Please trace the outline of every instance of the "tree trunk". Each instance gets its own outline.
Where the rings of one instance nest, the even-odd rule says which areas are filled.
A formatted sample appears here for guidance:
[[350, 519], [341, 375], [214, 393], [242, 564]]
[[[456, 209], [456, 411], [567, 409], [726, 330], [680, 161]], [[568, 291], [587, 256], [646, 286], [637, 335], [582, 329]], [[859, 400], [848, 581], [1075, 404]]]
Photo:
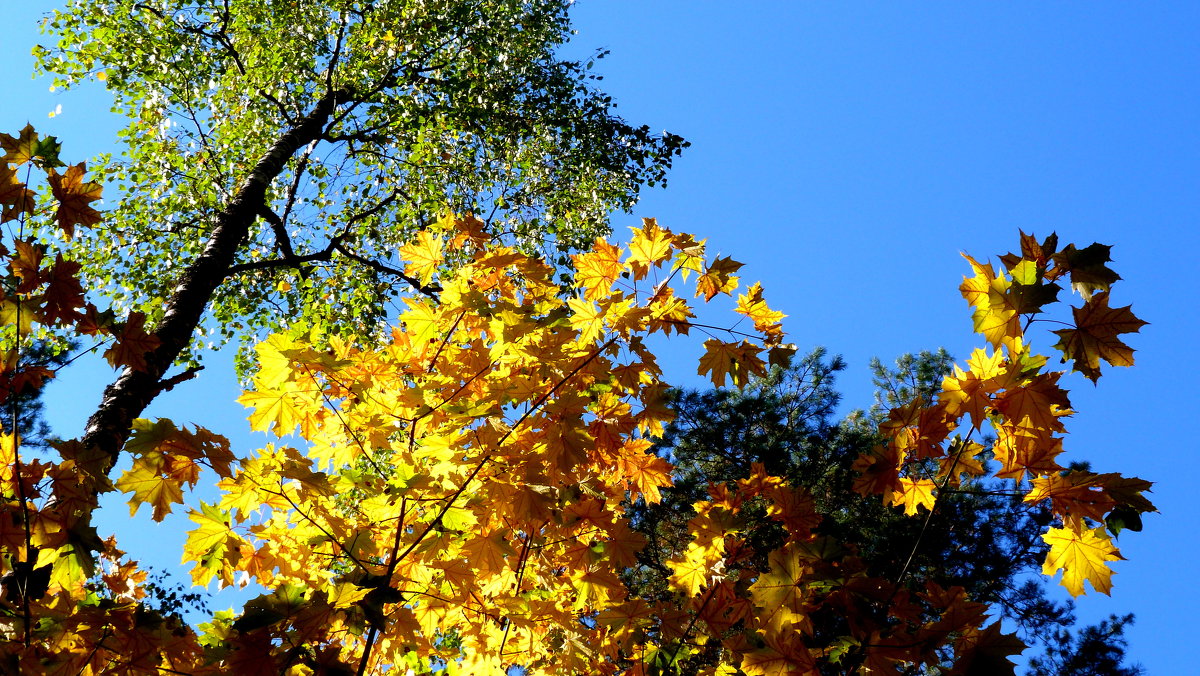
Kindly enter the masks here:
[[267, 188], [282, 171], [288, 160], [302, 147], [320, 138], [337, 104], [345, 101], [349, 95], [344, 89], [327, 93], [304, 118], [281, 135], [272, 146], [258, 161], [233, 198], [217, 216], [216, 224], [202, 253], [184, 270], [165, 307], [165, 313], [154, 334], [161, 344], [146, 356], [147, 370], [141, 371], [126, 367], [114, 382], [105, 389], [100, 405], [88, 421], [82, 441], [84, 447], [100, 450], [108, 456], [108, 469], [115, 464], [132, 428], [132, 424], [163, 389], [163, 379], [167, 371], [189, 344], [213, 294], [226, 276], [265, 202]]

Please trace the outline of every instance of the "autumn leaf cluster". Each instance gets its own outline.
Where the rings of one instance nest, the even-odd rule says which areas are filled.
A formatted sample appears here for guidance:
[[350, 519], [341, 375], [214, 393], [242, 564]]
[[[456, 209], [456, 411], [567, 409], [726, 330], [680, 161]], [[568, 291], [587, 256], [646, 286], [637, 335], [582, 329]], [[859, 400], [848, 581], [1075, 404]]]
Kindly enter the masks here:
[[[253, 384], [241, 397], [252, 427], [279, 438], [258, 451], [238, 454], [221, 435], [163, 420], [135, 420], [123, 453], [132, 464], [111, 482], [107, 457], [75, 440], [59, 443], [55, 460], [26, 459], [13, 435], [3, 438], [2, 607], [0, 660], [28, 673], [212, 673], [362, 674], [383, 672], [502, 674], [515, 665], [533, 674], [669, 674], [704, 652], [706, 674], [783, 675], [859, 669], [884, 674], [942, 665], [952, 674], [1001, 673], [1023, 646], [960, 589], [928, 584], [913, 592], [895, 577], [872, 577], [852, 547], [824, 535], [814, 497], [757, 466], [736, 484], [711, 486], [689, 523], [690, 543], [669, 561], [671, 598], [649, 600], [630, 593], [619, 574], [638, 565], [643, 539], [631, 529], [624, 505], [658, 502], [674, 468], [651, 448], [672, 416], [653, 342], [667, 336], [704, 334], [698, 371], [718, 386], [743, 384], [793, 353], [759, 283], [743, 287], [736, 260], [707, 256], [705, 243], [645, 219], [625, 247], [603, 240], [573, 257], [570, 283], [557, 280], [559, 269], [496, 238], [472, 215], [448, 213], [400, 247], [406, 274], [434, 293], [406, 299], [387, 340], [365, 345], [307, 327], [280, 332], [257, 345]], [[990, 467], [1028, 501], [1048, 501], [1056, 520], [1043, 536], [1051, 548], [1044, 567], [1073, 593], [1109, 590], [1116, 532], [1140, 528], [1140, 514], [1151, 511], [1145, 480], [1068, 469], [1061, 459], [1070, 399], [1030, 335], [1068, 279], [1084, 299], [1055, 348], [1087, 378], [1099, 378], [1100, 362], [1128, 367], [1132, 352], [1119, 337], [1142, 326], [1127, 308], [1111, 309], [1107, 247], [1077, 248], [1022, 235], [1020, 253], [1003, 256], [1001, 270], [967, 257], [973, 273], [960, 287], [987, 344], [946, 379], [935, 401], [917, 400], [891, 411], [880, 430], [887, 441], [858, 460], [856, 490], [919, 519]], [[109, 361], [137, 372], [156, 343], [153, 323], [136, 313], [121, 321], [87, 303], [75, 265], [51, 251], [55, 237], [13, 240], [3, 315], [7, 351], [0, 398], [54, 375], [22, 360], [23, 346], [42, 331], [91, 336], [108, 346]], [[182, 555], [195, 585], [261, 585], [266, 591], [237, 614], [221, 611], [196, 628], [145, 607], [145, 572], [90, 526], [98, 495], [111, 489], [126, 493], [133, 513], [145, 506], [156, 521], [182, 505], [193, 523]], [[56, 174], [57, 151], [30, 130], [7, 138], [0, 187], [6, 220], [49, 219], [63, 238], [100, 220], [87, 204], [101, 194], [80, 165]], [[785, 534], [762, 567], [745, 537], [752, 513], [764, 512]], [[723, 329], [697, 322], [694, 304], [729, 297], [735, 318]], [[35, 168], [46, 172], [49, 196], [40, 204], [18, 172]], [[216, 479], [218, 498], [190, 504], [188, 488]], [[814, 627], [835, 615], [846, 629], [835, 637]]]

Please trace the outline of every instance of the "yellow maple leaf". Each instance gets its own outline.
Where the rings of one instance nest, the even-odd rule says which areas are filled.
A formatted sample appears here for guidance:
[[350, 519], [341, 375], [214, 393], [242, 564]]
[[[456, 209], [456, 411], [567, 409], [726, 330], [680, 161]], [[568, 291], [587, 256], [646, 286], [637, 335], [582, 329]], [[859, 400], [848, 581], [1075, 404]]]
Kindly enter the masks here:
[[991, 405], [991, 396], [1005, 386], [1008, 372], [1002, 352], [997, 350], [989, 357], [985, 349], [976, 348], [967, 363], [969, 369], [965, 372], [955, 364], [952, 375], [947, 375], [943, 380], [939, 401], [945, 405], [947, 414], [956, 418], [969, 413], [974, 428], [978, 429], [986, 418], [987, 410]]
[[131, 516], [135, 515], [142, 504], [150, 504], [153, 508], [153, 520], [160, 522], [172, 511], [171, 506], [182, 502], [182, 481], [172, 476], [163, 476], [162, 457], [155, 453], [137, 460], [131, 469], [124, 472], [114, 484], [119, 491], [134, 494], [128, 501]]
[[243, 393], [236, 401], [255, 410], [248, 418], [254, 431], [267, 431], [272, 429], [277, 436], [281, 437], [291, 433], [303, 419], [305, 412], [302, 406], [302, 399], [296, 395], [298, 386], [295, 382], [284, 382], [281, 387], [276, 389], [264, 388]]
[[443, 240], [428, 230], [424, 230], [417, 234], [416, 241], [399, 247], [398, 254], [408, 262], [405, 269], [405, 273], [416, 277], [422, 285], [427, 285], [431, 282], [433, 274], [444, 263]]
[[1042, 537], [1051, 547], [1043, 566], [1043, 573], [1052, 577], [1058, 570], [1063, 569], [1062, 585], [1075, 597], [1084, 594], [1084, 581], [1089, 581], [1094, 589], [1106, 595], [1110, 593], [1112, 572], [1106, 562], [1124, 559], [1102, 526], [1094, 529], [1051, 528]]
[[760, 282], [756, 282], [747, 292], [739, 297], [735, 311], [750, 318], [754, 321], [755, 329], [765, 334], [781, 333], [780, 321], [787, 315], [770, 309], [763, 298], [763, 290]]
[[687, 547], [684, 552], [666, 562], [667, 566], [673, 571], [668, 580], [672, 588], [690, 598], [696, 595], [702, 587], [708, 583], [710, 572], [710, 563], [706, 555], [707, 549], [692, 542]]
[[572, 298], [567, 301], [572, 313], [569, 320], [572, 327], [579, 332], [579, 340], [583, 343], [591, 343], [604, 332], [604, 325], [605, 313], [591, 301]]
[[255, 377], [264, 385], [269, 388], [277, 387], [294, 377], [295, 370], [293, 368], [292, 359], [286, 352], [303, 347], [301, 344], [285, 335], [276, 333], [255, 345], [255, 350], [258, 355], [259, 369]]
[[932, 492], [936, 486], [932, 480], [928, 479], [914, 480], [903, 476], [899, 481], [899, 488], [890, 495], [890, 505], [895, 506], [903, 505], [905, 514], [909, 516], [916, 515], [918, 506], [922, 506], [931, 511], [936, 503], [936, 498]]
[[329, 601], [332, 606], [336, 608], [346, 608], [354, 604], [369, 594], [373, 590], [368, 587], [361, 587], [349, 582], [341, 582], [336, 585], [333, 591], [329, 596]]
[[641, 228], [632, 228], [634, 235], [630, 243], [630, 255], [627, 261], [631, 268], [635, 280], [640, 280], [646, 276], [650, 267], [660, 264], [670, 257], [671, 247], [674, 237], [671, 232], [658, 226], [655, 218], [645, 218]]
[[203, 586], [219, 574], [225, 579], [231, 579], [229, 564], [226, 560], [227, 555], [231, 554], [240, 560], [240, 547], [231, 548], [230, 543], [240, 540], [230, 529], [230, 519], [228, 514], [216, 507], [202, 502], [200, 511], [193, 510], [189, 515], [190, 519], [198, 524], [197, 528], [188, 532], [183, 549], [184, 561], [192, 561], [198, 564], [190, 571], [194, 584]]
[[595, 300], [610, 293], [612, 285], [626, 267], [620, 261], [621, 249], [598, 238], [590, 252], [572, 255], [577, 271], [576, 278], [576, 287], [584, 289], [584, 297], [588, 300]]
[[974, 270], [975, 277], [965, 278], [960, 288], [962, 294], [975, 309], [973, 316], [975, 331], [981, 333], [993, 345], [998, 347], [1022, 336], [1022, 329], [1015, 299], [1009, 291], [1012, 283], [1003, 275], [997, 276], [991, 265], [981, 264], [970, 256], [963, 254]]

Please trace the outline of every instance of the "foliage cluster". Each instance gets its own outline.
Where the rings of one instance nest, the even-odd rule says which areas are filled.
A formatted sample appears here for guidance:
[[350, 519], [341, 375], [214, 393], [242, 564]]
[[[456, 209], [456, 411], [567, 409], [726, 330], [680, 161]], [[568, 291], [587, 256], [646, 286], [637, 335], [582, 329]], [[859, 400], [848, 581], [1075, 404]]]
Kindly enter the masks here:
[[[56, 141], [31, 129], [0, 137], [0, 221], [9, 225], [0, 313], [0, 401], [13, 413], [0, 442], [0, 665], [12, 673], [448, 673], [643, 674], [1004, 673], [1023, 644], [988, 616], [989, 594], [972, 572], [936, 566], [931, 557], [966, 540], [929, 534], [935, 513], [993, 509], [978, 487], [1034, 509], [992, 525], [998, 538], [1045, 543], [1044, 574], [1058, 574], [1071, 594], [1109, 590], [1115, 533], [1139, 529], [1150, 483], [1060, 462], [1070, 400], [1027, 331], [1044, 320], [1068, 280], [1085, 298], [1057, 331], [1056, 351], [1094, 382], [1102, 365], [1131, 366], [1133, 353], [1120, 339], [1144, 323], [1109, 302], [1108, 250], [1028, 237], [996, 267], [968, 258], [972, 273], [960, 287], [986, 342], [965, 364], [894, 402], [874, 430], [828, 427], [828, 390], [816, 384], [808, 436], [853, 435], [856, 455], [806, 483], [797, 475], [821, 459], [808, 451], [763, 453], [760, 438], [733, 439], [725, 467], [698, 467], [677, 442], [679, 471], [653, 448], [675, 416], [651, 338], [704, 333], [699, 373], [740, 388], [788, 363], [793, 352], [760, 284], [743, 285], [738, 261], [706, 254], [705, 243], [645, 219], [625, 248], [604, 239], [607, 212], [631, 205], [641, 185], [657, 183], [685, 142], [624, 123], [581, 65], [554, 56], [569, 30], [562, 0], [428, 1], [77, 0], [48, 23], [58, 42], [36, 53], [61, 86], [100, 77], [130, 120], [122, 156], [103, 158], [90, 178], [84, 165], [64, 166]], [[267, 590], [238, 613], [218, 612], [192, 628], [176, 612], [196, 600], [149, 576], [91, 522], [101, 494], [116, 490], [157, 520], [183, 504], [194, 524], [182, 555], [196, 584], [255, 582]], [[242, 453], [213, 431], [140, 417], [152, 400], [194, 376], [206, 316], [219, 333], [259, 339], [246, 365], [251, 426], [280, 436], [279, 443]], [[36, 458], [21, 435], [20, 399], [55, 375], [54, 348], [74, 341], [99, 350], [119, 370], [79, 440], [56, 441]], [[869, 515], [905, 525], [907, 548], [859, 535]], [[698, 323], [692, 305], [725, 297], [735, 305], [729, 327]], [[211, 503], [189, 501], [187, 490], [216, 476], [219, 497]], [[104, 216], [93, 207], [106, 187], [125, 196]]]
[[[111, 485], [162, 519], [207, 469], [219, 475], [220, 501], [193, 506], [185, 555], [197, 584], [252, 579], [270, 590], [236, 617], [218, 612], [198, 633], [145, 605], [144, 573], [88, 524], [97, 494], [108, 488], [106, 457], [78, 441], [56, 443], [60, 462], [22, 461], [18, 437], [6, 436], [8, 659], [17, 669], [86, 672], [168, 669], [188, 673], [367, 673], [387, 666], [499, 674], [516, 665], [534, 673], [671, 671], [702, 658], [712, 673], [781, 674], [864, 669], [894, 674], [919, 665], [950, 664], [951, 674], [998, 670], [1024, 644], [987, 621], [987, 606], [934, 576], [864, 557], [846, 533], [846, 510], [779, 476], [787, 466], [751, 461], [745, 477], [711, 481], [690, 505], [685, 537], [666, 550], [655, 543], [667, 584], [650, 596], [627, 583], [645, 543], [624, 512], [623, 504], [658, 505], [671, 481], [672, 464], [648, 451], [673, 417], [647, 336], [698, 329], [689, 301], [674, 289], [688, 277], [703, 300], [738, 292], [737, 262], [705, 259], [703, 243], [645, 220], [625, 250], [602, 240], [575, 258], [572, 287], [557, 284], [553, 266], [490, 237], [476, 218], [445, 217], [402, 248], [406, 274], [439, 287], [437, 298], [409, 298], [389, 342], [372, 348], [298, 329], [260, 343], [253, 389], [243, 396], [253, 427], [304, 439], [303, 448], [272, 445], [239, 459], [218, 434], [138, 419], [124, 449], [134, 464]], [[922, 534], [940, 505], [989, 476], [1009, 483], [1008, 495], [1047, 508], [1045, 574], [1063, 571], [1063, 583], [1073, 594], [1110, 588], [1108, 562], [1120, 558], [1109, 533], [1137, 526], [1149, 482], [1064, 467], [1058, 462], [1069, 404], [1059, 378], [1027, 345], [1025, 332], [1068, 275], [1088, 298], [1056, 345], [1088, 378], [1099, 376], [1093, 353], [1117, 365], [1131, 361], [1119, 335], [1142, 325], [1124, 308], [1108, 308], [1108, 283], [1093, 282], [1102, 262], [1023, 235], [1021, 253], [1003, 257], [1003, 271], [967, 258], [974, 273], [961, 287], [989, 344], [944, 378], [936, 397], [917, 396], [880, 418], [880, 444], [854, 460], [852, 488], [910, 516], [925, 512]], [[16, 238], [9, 254], [14, 284], [4, 300], [13, 358], [5, 382], [18, 383], [52, 374], [21, 362], [21, 345], [36, 327], [111, 337], [110, 360], [140, 370], [156, 340], [138, 313], [121, 323], [85, 302], [75, 267], [59, 254], [45, 268], [46, 246]], [[755, 283], [738, 296], [735, 312], [752, 322], [754, 333], [707, 338], [699, 369], [718, 386], [767, 375], [767, 361], [788, 363], [780, 320]], [[4, 136], [8, 217], [23, 224], [37, 209], [16, 167], [45, 167], [57, 224], [67, 236], [99, 189], [75, 166], [62, 181], [47, 145], [29, 128], [18, 138]], [[989, 449], [972, 439], [987, 425], [997, 434]], [[729, 444], [733, 453], [754, 453], [752, 439]]]

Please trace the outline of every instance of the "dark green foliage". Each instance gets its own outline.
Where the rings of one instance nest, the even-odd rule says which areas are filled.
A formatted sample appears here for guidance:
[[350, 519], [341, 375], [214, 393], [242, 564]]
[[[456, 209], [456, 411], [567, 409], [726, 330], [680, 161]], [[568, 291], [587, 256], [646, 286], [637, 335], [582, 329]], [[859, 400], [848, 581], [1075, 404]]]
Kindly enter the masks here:
[[[649, 539], [639, 567], [627, 572], [626, 579], [634, 591], [649, 598], [665, 598], [669, 571], [664, 562], [687, 545], [691, 503], [706, 498], [708, 482], [731, 483], [749, 475], [752, 463], [763, 463], [768, 471], [810, 491], [825, 518], [818, 531], [854, 548], [867, 566], [868, 574], [896, 581], [911, 589], [922, 589], [926, 582], [963, 587], [972, 599], [990, 604], [995, 614], [1012, 623], [1028, 644], [1057, 645], [1074, 620], [1071, 603], [1048, 599], [1040, 570], [1047, 548], [1039, 536], [1051, 517], [1043, 506], [1027, 504], [990, 484], [975, 481], [944, 495], [930, 519], [905, 517], [900, 509], [885, 506], [878, 496], [865, 497], [852, 490], [854, 459], [880, 442], [875, 428], [889, 408], [919, 398], [931, 402], [954, 361], [944, 350], [901, 357], [892, 371], [876, 360], [872, 365], [877, 392], [875, 404], [869, 412], [856, 411], [840, 422], [835, 415], [840, 399], [834, 379], [845, 363], [819, 348], [787, 369], [777, 368], [745, 389], [676, 392], [674, 403], [678, 416], [659, 443], [658, 452], [676, 464], [676, 486], [663, 491], [664, 501], [655, 505], [636, 504], [630, 507], [636, 528]], [[783, 538], [774, 523], [764, 518], [750, 529], [747, 540], [760, 555], [759, 567]], [[817, 634], [841, 635], [844, 618], [815, 618]], [[1117, 641], [1104, 645], [1119, 665], [1125, 645]], [[1103, 642], [1102, 635], [1085, 630], [1080, 639]]]
[[1133, 623], [1133, 614], [1128, 614], [1121, 617], [1113, 615], [1098, 624], [1085, 627], [1076, 635], [1065, 629], [1060, 629], [1055, 632], [1054, 640], [1048, 644], [1046, 653], [1032, 660], [1029, 667], [1029, 676], [1139, 676], [1146, 672], [1140, 665], [1128, 666], [1123, 665], [1127, 643], [1124, 633], [1125, 628]]
[[[24, 448], [46, 449], [48, 441], [52, 439], [50, 429], [43, 416], [44, 404], [41, 398], [45, 388], [29, 380], [21, 389], [11, 390], [3, 403], [3, 413], [0, 417], [0, 430], [9, 435], [15, 427]], [[50, 342], [36, 341], [22, 350], [21, 364], [28, 368], [41, 367], [54, 370], [68, 362], [73, 345], [64, 346]]]

